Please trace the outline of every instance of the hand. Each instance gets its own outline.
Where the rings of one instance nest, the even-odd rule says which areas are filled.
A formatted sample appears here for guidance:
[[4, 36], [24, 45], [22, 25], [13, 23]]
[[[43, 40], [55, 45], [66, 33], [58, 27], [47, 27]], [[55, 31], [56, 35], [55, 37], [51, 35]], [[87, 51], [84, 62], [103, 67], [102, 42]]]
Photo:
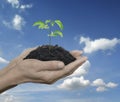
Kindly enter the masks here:
[[63, 62], [57, 61], [41, 61], [34, 59], [29, 59], [23, 60], [29, 53], [30, 52], [36, 48], [32, 48], [25, 51], [18, 57], [12, 61], [11, 62], [4, 70], [3, 72], [5, 77], [2, 78], [7, 80], [3, 81], [7, 83], [4, 84], [10, 83], [9, 84], [13, 86], [16, 85], [23, 83], [29, 82], [38, 83], [51, 84], [58, 80], [58, 79], [62, 78], [71, 74], [81, 65], [87, 60], [87, 58], [80, 55], [82, 54], [81, 51], [75, 51], [75, 50], [70, 52], [73, 56], [77, 58], [77, 60], [65, 66]]

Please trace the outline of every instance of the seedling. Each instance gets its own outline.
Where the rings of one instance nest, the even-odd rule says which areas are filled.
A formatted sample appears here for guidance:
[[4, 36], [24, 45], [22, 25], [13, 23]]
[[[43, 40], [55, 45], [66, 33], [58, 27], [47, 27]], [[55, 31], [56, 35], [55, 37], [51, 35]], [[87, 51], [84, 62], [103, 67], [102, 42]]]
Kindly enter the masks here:
[[[46, 45], [40, 46], [36, 49], [30, 52], [31, 53], [24, 58], [25, 59], [37, 59], [43, 61], [50, 61], [52, 60], [63, 61], [65, 65], [66, 65], [77, 59], [69, 53], [70, 52], [61, 47], [56, 45], [55, 46], [51, 45], [51, 38], [54, 37], [58, 36], [63, 37], [63, 33], [61, 32], [63, 29], [63, 25], [61, 21], [59, 20], [55, 20], [53, 21], [49, 20], [45, 20], [45, 22], [42, 21], [38, 21], [33, 24], [33, 26], [37, 26], [39, 28], [37, 29], [46, 30], [48, 31], [49, 43], [49, 45]], [[59, 29], [60, 30], [55, 30], [55, 29]], [[57, 27], [54, 27], [55, 26]]]
[[[45, 20], [45, 22], [41, 21], [38, 21], [33, 24], [33, 26], [38, 26], [38, 29], [45, 30], [49, 31], [48, 32], [49, 41], [49, 45], [51, 45], [51, 38], [54, 37], [58, 36], [63, 37], [63, 33], [60, 31], [62, 31], [64, 27], [63, 28], [63, 23], [59, 20], [53, 20], [55, 21], [49, 20]], [[51, 30], [56, 24], [59, 28], [59, 30], [55, 30], [53, 31]]]

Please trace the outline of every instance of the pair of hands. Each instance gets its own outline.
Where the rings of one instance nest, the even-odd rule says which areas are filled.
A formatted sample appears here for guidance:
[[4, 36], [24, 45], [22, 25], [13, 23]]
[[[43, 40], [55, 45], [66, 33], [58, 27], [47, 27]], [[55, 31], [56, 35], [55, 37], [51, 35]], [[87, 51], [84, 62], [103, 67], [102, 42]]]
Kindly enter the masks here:
[[35, 48], [31, 48], [26, 50], [22, 53], [22, 54], [10, 62], [7, 67], [0, 71], [0, 76], [2, 79], [1, 81], [5, 83], [1, 84], [0, 85], [1, 86], [2, 86], [9, 83], [9, 85], [7, 86], [5, 86], [2, 88], [0, 88], [0, 92], [2, 92], [1, 90], [4, 88], [5, 89], [3, 91], [20, 84], [23, 83], [30, 82], [34, 83], [38, 83], [51, 84], [55, 82], [61, 78], [62, 78], [71, 74], [80, 66], [88, 59], [82, 55], [81, 57], [82, 51], [75, 50], [70, 52], [77, 60], [65, 66], [63, 62], [59, 61], [41, 61], [34, 59], [29, 59], [23, 60], [31, 51], [37, 49]]

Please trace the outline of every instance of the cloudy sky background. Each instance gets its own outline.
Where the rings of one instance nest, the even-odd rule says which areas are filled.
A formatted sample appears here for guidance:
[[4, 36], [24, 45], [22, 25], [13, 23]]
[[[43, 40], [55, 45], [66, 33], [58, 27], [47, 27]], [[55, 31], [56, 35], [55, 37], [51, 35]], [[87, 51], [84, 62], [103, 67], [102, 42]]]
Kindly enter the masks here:
[[0, 7], [0, 69], [6, 66], [10, 61], [21, 53], [24, 49], [37, 46], [48, 43], [47, 31], [41, 31], [31, 25], [36, 21], [41, 20], [51, 19], [52, 20], [59, 19], [63, 22], [64, 26], [63, 32], [64, 36], [63, 38], [57, 37], [52, 39], [52, 45], [58, 44], [68, 50], [72, 50], [76, 49], [84, 51], [84, 55], [88, 56], [88, 60], [71, 75], [70, 76], [60, 80], [53, 85], [49, 85], [33, 84], [29, 83], [20, 85], [13, 89], [7, 91], [0, 95], [0, 102], [39, 102], [37, 101], [44, 102], [120, 102], [119, 96], [120, 88], [119, 83], [120, 85], [120, 66], [119, 62], [120, 54], [119, 55], [120, 47], [120, 19], [119, 21], [120, 15], [120, 4], [119, 0], [1, 0]]

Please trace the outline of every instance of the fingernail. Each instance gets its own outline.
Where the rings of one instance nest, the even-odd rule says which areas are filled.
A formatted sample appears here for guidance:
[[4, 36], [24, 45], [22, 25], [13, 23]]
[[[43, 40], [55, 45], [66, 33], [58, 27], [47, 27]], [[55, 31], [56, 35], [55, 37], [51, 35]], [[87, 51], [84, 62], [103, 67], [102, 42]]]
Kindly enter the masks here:
[[86, 61], [88, 58], [86, 57], [82, 58]]
[[58, 68], [60, 68], [60, 69], [64, 67], [64, 63], [63, 62], [59, 62], [58, 64]]
[[83, 51], [80, 51], [80, 54], [83, 54]]
[[83, 57], [78, 59], [81, 63], [81, 61], [86, 61], [87, 59], [87, 57]]

